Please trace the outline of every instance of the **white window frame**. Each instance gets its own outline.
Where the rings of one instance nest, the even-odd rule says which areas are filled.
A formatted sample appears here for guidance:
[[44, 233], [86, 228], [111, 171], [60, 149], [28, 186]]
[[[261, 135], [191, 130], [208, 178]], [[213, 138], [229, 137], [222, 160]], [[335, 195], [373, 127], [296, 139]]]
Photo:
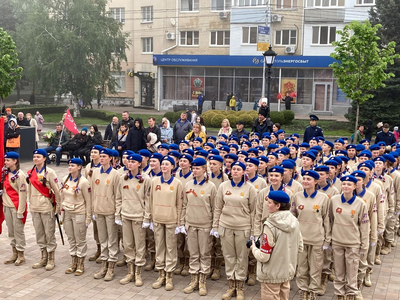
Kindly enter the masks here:
[[143, 6], [142, 8], [141, 6], [142, 16], [142, 23], [152, 23], [153, 21], [153, 6]]
[[377, 1], [373, 0], [372, 1], [372, 3], [365, 3], [366, 0], [356, 0], [356, 5], [359, 6], [373, 6], [377, 3], [374, 3]]
[[[199, 0], [180, 0], [180, 12], [185, 12], [183, 13], [190, 12], [199, 12]], [[182, 9], [183, 5], [183, 2], [187, 3], [188, 10], [184, 10]], [[190, 4], [191, 2], [192, 10], [190, 10], [190, 9]]]
[[146, 38], [141, 38], [142, 44], [142, 53], [145, 54], [149, 54], [153, 53], [153, 37], [144, 37]]
[[[336, 41], [336, 35], [337, 27], [335, 26], [312, 26], [311, 31], [312, 29], [311, 36], [311, 45], [320, 46], [332, 46], [331, 35], [331, 29], [334, 28], [335, 28], [335, 35], [333, 41]], [[325, 44], [321, 44], [321, 29], [322, 27], [326, 27], [328, 28], [327, 33], [327, 43]], [[315, 43], [313, 42], [314, 38], [314, 28], [318, 28], [318, 43]]]
[[234, 0], [233, 6], [238, 7], [249, 7], [262, 6], [266, 6], [267, 0]]
[[[233, 0], [211, 0], [211, 11], [216, 12], [226, 11], [230, 11], [231, 9]], [[218, 5], [217, 5], [219, 1], [223, 1], [223, 9], [218, 9]]]
[[123, 7], [113, 7], [115, 8], [110, 8], [110, 10], [112, 18], [122, 23], [123, 24], [125, 24], [125, 8]]
[[[226, 47], [230, 46], [230, 31], [228, 30], [213, 30], [211, 31], [210, 32], [210, 47]], [[219, 45], [218, 42], [218, 37], [221, 33], [222, 35], [223, 44]], [[215, 36], [215, 44], [212, 43], [213, 37], [214, 34]], [[228, 32], [228, 37], [226, 36], [227, 34]]]
[[[180, 46], [187, 46], [194, 47], [192, 46], [198, 47], [199, 45], [199, 31], [180, 31], [180, 35], [179, 40]], [[187, 44], [188, 40], [188, 33], [191, 33], [192, 37], [192, 44]], [[182, 38], [184, 38], [184, 42], [186, 43], [182, 43]], [[195, 43], [196, 41], [197, 40], [197, 44]], [[196, 37], [197, 34], [197, 38]]]
[[288, 8], [284, 7], [284, 0], [276, 0], [276, 9], [279, 10], [284, 10], [297, 9], [298, 1], [299, 0], [290, 0], [291, 2], [291, 6]]
[[126, 92], [126, 76], [124, 72], [112, 72], [111, 75], [116, 81], [117, 83], [116, 92], [119, 93]]
[[[297, 30], [295, 29], [283, 29], [281, 30], [276, 30], [275, 33], [275, 45], [278, 46], [292, 46], [297, 45]], [[283, 43], [283, 33], [284, 31], [288, 31], [289, 36], [288, 39], [288, 43]], [[277, 40], [278, 32], [280, 32], [280, 40], [278, 43]], [[295, 42], [291, 43], [291, 41], [293, 38]], [[294, 33], [294, 37], [293, 35]]]
[[[324, 8], [341, 7], [345, 7], [345, 0], [306, 0], [306, 7], [309, 8]], [[342, 2], [342, 5], [339, 5], [339, 1]], [[312, 1], [312, 5], [308, 5], [311, 3]], [[327, 5], [322, 5], [324, 4], [329, 4]]]
[[[241, 44], [244, 45], [256, 45], [257, 43], [258, 27], [254, 26], [244, 26], [242, 27], [242, 31]], [[251, 43], [251, 28], [255, 28], [256, 40], [254, 43]], [[245, 43], [243, 35], [245, 30], [248, 30], [248, 39]]]

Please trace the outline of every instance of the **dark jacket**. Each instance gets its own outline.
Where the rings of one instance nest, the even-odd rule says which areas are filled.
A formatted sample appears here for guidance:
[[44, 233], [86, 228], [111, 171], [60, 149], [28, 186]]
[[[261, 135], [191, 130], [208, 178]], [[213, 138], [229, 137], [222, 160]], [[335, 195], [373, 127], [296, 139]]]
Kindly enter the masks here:
[[370, 142], [372, 139], [373, 127], [372, 120], [369, 120], [366, 125], [365, 128], [364, 132], [365, 138], [369, 140]]
[[30, 126], [30, 122], [24, 117], [21, 121], [18, 117], [17, 120], [17, 124], [20, 126]]
[[125, 124], [129, 127], [127, 128], [131, 128], [134, 127], [134, 121], [132, 117], [128, 117], [130, 118], [126, 121], [122, 119], [123, 120], [119, 121], [118, 126], [118, 130], [119, 128], [121, 125], [121, 124]]
[[120, 123], [116, 124], [115, 132], [115, 135], [113, 139], [113, 125], [111, 122], [106, 128], [104, 138], [104, 140], [111, 140], [111, 142], [115, 141], [116, 137], [118, 133], [119, 124]]
[[375, 144], [382, 141], [386, 143], [386, 145], [391, 145], [394, 143], [396, 143], [396, 140], [394, 135], [393, 132], [389, 131], [386, 133], [382, 131], [381, 131], [377, 133], [375, 140]]
[[15, 126], [15, 127], [13, 130], [9, 125], [8, 128], [6, 130], [5, 134], [5, 138], [7, 139], [18, 138], [16, 137], [20, 136], [20, 130], [19, 126]]
[[269, 118], [270, 116], [270, 110], [269, 106], [263, 107], [262, 106], [259, 108], [259, 112], [258, 113], [263, 115], [265, 118]]
[[155, 125], [151, 130], [150, 127], [148, 127], [144, 129], [146, 141], [147, 141], [147, 137], [149, 133], [153, 133], [157, 135], [157, 139], [156, 143], [160, 142], [161, 138], [161, 131], [159, 127]]
[[257, 132], [261, 137], [264, 132], [271, 132], [272, 128], [272, 122], [268, 120], [263, 121], [265, 122], [260, 123], [258, 118], [256, 119], [255, 119], [253, 124], [252, 131], [253, 132]]
[[320, 136], [323, 137], [323, 130], [318, 126], [311, 126], [311, 125], [306, 128], [304, 133], [303, 142], [307, 143], [309, 142], [311, 138]]
[[146, 149], [146, 143], [147, 141], [145, 131], [144, 129], [139, 129], [135, 127], [134, 127], [129, 130], [128, 135], [126, 141], [126, 148], [135, 152], [136, 152], [142, 149]]
[[[58, 132], [56, 130], [55, 135], [55, 136], [50, 146], [57, 147], [60, 145], [63, 147], [65, 147], [69, 142], [69, 137], [68, 133], [64, 131]], [[61, 134], [62, 132], [62, 136]], [[60, 139], [61, 137], [61, 141]]]
[[103, 141], [102, 137], [101, 132], [97, 131], [99, 132], [95, 132], [93, 137], [92, 138], [89, 134], [88, 137], [88, 141], [86, 145], [86, 149], [87, 148], [91, 149], [90, 148], [95, 145], [101, 145], [102, 141]]
[[238, 137], [239, 140], [243, 135], [249, 135], [249, 132], [244, 129], [241, 131], [240, 132], [236, 129], [237, 130], [232, 131], [231, 135], [234, 135]]
[[179, 141], [185, 139], [186, 135], [192, 130], [192, 125], [190, 121], [186, 120], [183, 123], [180, 118], [174, 125], [173, 130], [173, 137], [174, 143], [179, 144]]
[[70, 141], [68, 144], [68, 148], [71, 150], [76, 150], [85, 148], [86, 145], [89, 139], [87, 134], [83, 135], [81, 134], [83, 133], [77, 133]]

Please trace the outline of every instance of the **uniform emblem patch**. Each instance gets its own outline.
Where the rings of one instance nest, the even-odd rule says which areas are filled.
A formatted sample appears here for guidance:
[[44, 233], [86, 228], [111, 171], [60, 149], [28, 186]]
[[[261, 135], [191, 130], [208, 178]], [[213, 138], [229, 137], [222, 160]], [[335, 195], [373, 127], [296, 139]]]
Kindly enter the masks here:
[[342, 212], [342, 208], [338, 207], [336, 210], [336, 213], [341, 214]]

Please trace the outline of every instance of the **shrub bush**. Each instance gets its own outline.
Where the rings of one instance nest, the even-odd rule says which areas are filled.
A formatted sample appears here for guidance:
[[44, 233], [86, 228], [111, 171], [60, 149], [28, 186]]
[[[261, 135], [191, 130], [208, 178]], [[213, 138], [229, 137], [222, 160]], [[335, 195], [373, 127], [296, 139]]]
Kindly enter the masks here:
[[31, 113], [33, 117], [36, 113], [36, 111], [39, 111], [42, 115], [45, 114], [51, 114], [58, 113], [62, 114], [65, 113], [68, 108], [68, 106], [62, 105], [63, 106], [57, 105], [53, 105], [47, 106], [43, 105], [39, 105], [31, 106], [25, 105], [23, 106], [10, 106], [14, 115], [17, 115], [18, 112], [23, 112], [24, 114], [29, 113]]
[[172, 112], [168, 111], [170, 112], [166, 112], [163, 117], [167, 118], [170, 122], [172, 125], [175, 121], [176, 123], [175, 117], [176, 113], [175, 113], [171, 111]]
[[[116, 116], [116, 113], [108, 112], [100, 110], [85, 109], [81, 109], [80, 112], [81, 117], [94, 118], [100, 119], [112, 122], [111, 121], [114, 116]], [[71, 113], [72, 115], [72, 112]]]
[[237, 121], [240, 120], [244, 122], [245, 123], [245, 127], [252, 127], [254, 120], [254, 118], [250, 115], [248, 114], [241, 117], [238, 117]]
[[209, 111], [205, 112], [207, 113], [202, 114], [203, 120], [204, 118], [205, 125], [206, 127], [210, 127], [212, 126], [211, 123], [212, 118], [217, 115], [220, 114], [221, 111], [211, 110]]
[[223, 114], [220, 113], [216, 115], [211, 119], [211, 127], [220, 128], [221, 128], [222, 121], [227, 117]]
[[285, 122], [284, 116], [282, 112], [275, 111], [271, 111], [270, 113], [271, 121], [274, 123], [280, 123], [281, 125], [286, 123]]
[[230, 125], [232, 128], [233, 129], [237, 128], [236, 127], [237, 118], [236, 114], [228, 114], [226, 118], [229, 120]]
[[290, 122], [294, 120], [295, 115], [293, 111], [289, 110], [284, 110], [283, 112], [282, 110], [283, 117], [284, 115], [285, 123], [285, 124], [289, 124]]

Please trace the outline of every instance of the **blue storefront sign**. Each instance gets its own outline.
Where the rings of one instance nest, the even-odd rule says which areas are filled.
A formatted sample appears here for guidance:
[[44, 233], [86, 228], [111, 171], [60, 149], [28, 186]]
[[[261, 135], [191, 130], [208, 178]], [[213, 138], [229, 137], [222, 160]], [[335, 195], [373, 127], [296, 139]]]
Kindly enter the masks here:
[[[263, 56], [241, 56], [219, 55], [153, 55], [153, 65], [158, 66], [191, 66], [214, 67], [263, 67]], [[274, 63], [274, 67], [301, 68], [328, 68], [330, 64], [334, 62], [334, 59], [328, 56], [277, 56]]]

